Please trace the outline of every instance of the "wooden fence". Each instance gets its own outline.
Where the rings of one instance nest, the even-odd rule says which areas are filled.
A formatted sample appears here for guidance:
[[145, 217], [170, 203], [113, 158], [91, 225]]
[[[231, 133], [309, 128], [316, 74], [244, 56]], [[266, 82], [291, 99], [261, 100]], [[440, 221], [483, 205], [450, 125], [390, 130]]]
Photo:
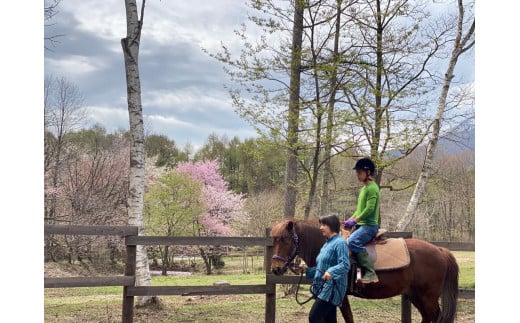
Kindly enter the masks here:
[[[273, 241], [266, 233], [266, 237], [194, 237], [138, 236], [138, 229], [134, 226], [80, 226], [58, 225], [45, 225], [44, 235], [108, 235], [124, 237], [126, 248], [126, 259], [124, 276], [92, 277], [80, 277], [44, 278], [44, 288], [51, 288], [90, 287], [109, 286], [123, 286], [122, 315], [122, 323], [133, 323], [134, 296], [179, 295], [221, 295], [244, 294], [265, 294], [265, 323], [274, 323], [276, 310], [276, 284], [297, 284], [300, 276], [276, 276], [269, 273], [270, 264], [273, 253]], [[135, 286], [136, 256], [136, 245], [194, 245], [265, 246], [264, 266], [266, 270], [266, 283], [261, 285], [207, 286]], [[401, 305], [401, 316], [402, 322], [411, 322], [411, 303], [403, 294]], [[447, 247], [451, 250], [474, 250], [474, 243], [450, 243], [432, 242], [438, 245]], [[393, 237], [403, 237], [408, 238], [412, 236], [411, 232], [387, 232], [384, 236]], [[474, 298], [474, 290], [460, 290], [459, 298]], [[312, 284], [312, 279], [303, 279], [301, 284]]]

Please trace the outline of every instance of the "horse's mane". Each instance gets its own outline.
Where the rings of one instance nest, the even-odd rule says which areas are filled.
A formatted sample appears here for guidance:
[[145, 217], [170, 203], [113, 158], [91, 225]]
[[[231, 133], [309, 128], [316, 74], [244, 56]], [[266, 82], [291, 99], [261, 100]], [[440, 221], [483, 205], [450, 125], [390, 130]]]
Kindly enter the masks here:
[[311, 235], [316, 232], [317, 228], [319, 232], [319, 224], [318, 219], [309, 219], [307, 220], [297, 220], [296, 219], [295, 224], [299, 229], [300, 234], [307, 236]]
[[325, 238], [319, 229], [319, 224], [318, 219], [311, 219], [309, 220], [301, 220], [295, 221], [295, 226], [297, 231], [300, 238], [302, 256], [308, 266], [316, 266], [316, 257], [324, 242], [325, 242]]
[[276, 221], [272, 228], [271, 233], [271, 237], [277, 237], [287, 235], [287, 227], [288, 223], [292, 221], [302, 234], [307, 235], [310, 231], [319, 227], [318, 219], [288, 219], [283, 221]]

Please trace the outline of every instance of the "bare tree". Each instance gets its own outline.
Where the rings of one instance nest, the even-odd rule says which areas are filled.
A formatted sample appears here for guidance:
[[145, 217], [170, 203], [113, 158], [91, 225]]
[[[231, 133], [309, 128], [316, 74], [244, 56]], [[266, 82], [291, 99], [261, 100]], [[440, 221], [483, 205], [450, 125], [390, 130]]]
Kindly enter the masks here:
[[309, 218], [318, 190], [319, 175], [322, 174], [322, 200], [321, 207], [316, 211], [329, 212], [323, 208], [328, 204], [329, 183], [331, 170], [331, 159], [340, 152], [344, 152], [348, 145], [343, 142], [337, 142], [337, 131], [345, 122], [345, 118], [337, 117], [336, 113], [337, 94], [341, 86], [348, 78], [343, 70], [348, 69], [348, 64], [339, 64], [344, 61], [343, 54], [350, 47], [348, 43], [340, 46], [341, 30], [345, 23], [341, 19], [345, 11], [354, 4], [350, 1], [336, 0], [332, 1], [320, 1], [314, 2], [307, 7], [305, 30], [305, 43], [309, 48], [305, 50], [303, 74], [306, 75], [307, 84], [301, 86], [306, 90], [302, 96], [302, 139], [300, 143], [300, 152], [301, 168], [307, 176], [308, 188], [307, 200], [304, 207], [304, 218]]
[[[50, 1], [45, 0], [44, 13], [44, 20], [45, 24], [44, 25], [46, 28], [51, 26], [54, 25], [51, 21], [58, 12], [57, 8], [61, 0], [54, 0]], [[54, 46], [54, 45], [60, 41], [56, 40], [64, 35], [58, 34], [56, 35], [45, 36], [44, 39], [45, 43], [49, 43]], [[51, 49], [46, 45], [43, 47], [47, 50]]]
[[44, 166], [46, 194], [45, 215], [46, 223], [53, 224], [55, 220], [56, 195], [54, 193], [57, 186], [60, 172], [62, 168], [62, 161], [66, 135], [77, 128], [87, 115], [83, 105], [84, 98], [77, 86], [63, 77], [59, 78], [47, 75], [44, 81], [44, 129], [46, 133], [44, 143]]
[[403, 231], [409, 225], [413, 218], [419, 202], [425, 190], [426, 185], [428, 181], [430, 171], [432, 167], [432, 162], [439, 138], [441, 123], [443, 119], [446, 106], [446, 103], [452, 81], [454, 76], [453, 73], [460, 55], [472, 48], [475, 43], [474, 37], [475, 23], [474, 15], [470, 14], [471, 24], [464, 34], [464, 27], [468, 21], [465, 17], [465, 11], [462, 0], [458, 0], [458, 18], [457, 22], [456, 35], [453, 41], [453, 47], [447, 70], [445, 74], [442, 89], [438, 101], [437, 108], [437, 112], [432, 124], [433, 127], [430, 140], [428, 144], [427, 150], [423, 165], [422, 170], [405, 213], [396, 226], [396, 231]]
[[[60, 174], [62, 170], [63, 154], [66, 144], [65, 138], [68, 133], [76, 128], [86, 116], [83, 106], [83, 96], [76, 85], [70, 82], [63, 77], [57, 78], [46, 74], [44, 81], [44, 193], [44, 219], [45, 223], [50, 224], [56, 223], [57, 194], [58, 190]], [[54, 259], [53, 251], [54, 247], [54, 240], [53, 236], [47, 236], [45, 246], [45, 259]]]
[[[349, 23], [347, 34], [355, 45], [348, 61], [352, 63], [347, 73], [355, 75], [355, 79], [343, 85], [344, 97], [340, 99], [352, 115], [352, 122], [345, 131], [351, 139], [359, 144], [359, 155], [370, 155], [378, 167], [376, 182], [380, 185], [384, 169], [398, 160], [406, 157], [423, 142], [427, 134], [427, 123], [433, 118], [427, 114], [433, 88], [433, 61], [444, 51], [448, 27], [439, 25], [433, 26], [429, 11], [424, 1], [394, 0], [360, 0], [346, 13]], [[388, 155], [389, 150], [399, 150], [399, 154]]]
[[[329, 213], [329, 184], [331, 173], [331, 159], [334, 121], [334, 109], [336, 102], [336, 93], [338, 88], [337, 75], [337, 70], [333, 68], [330, 77], [330, 91], [329, 98], [327, 103], [325, 143], [324, 152], [324, 168], [322, 178], [322, 189], [320, 205], [320, 213], [321, 215]], [[336, 15], [332, 61], [335, 67], [339, 60], [339, 40], [341, 29], [341, 17], [342, 11], [341, 9], [343, 0], [337, 0]]]
[[[142, 1], [140, 16], [139, 20], [136, 0], [125, 0], [127, 31], [126, 37], [121, 39], [121, 43], [124, 55], [127, 89], [127, 99], [129, 115], [131, 141], [130, 156], [130, 171], [129, 186], [128, 209], [128, 224], [133, 225], [138, 227], [138, 234], [142, 236], [145, 232], [144, 228], [143, 215], [145, 172], [144, 126], [143, 119], [140, 82], [138, 64], [138, 59], [141, 34], [145, 4], [145, 0]], [[136, 271], [136, 286], [151, 286], [151, 279], [146, 248], [141, 245], [137, 246]], [[156, 296], [143, 296], [137, 298], [137, 305], [142, 306], [158, 302], [159, 298]]]
[[[279, 147], [286, 151], [285, 192], [283, 217], [296, 217], [300, 211], [296, 209], [299, 194], [308, 194], [304, 217], [308, 217], [318, 188], [319, 171], [329, 157], [321, 158], [324, 142], [333, 140], [333, 128], [340, 129], [334, 124], [328, 123], [330, 131], [323, 137], [325, 120], [332, 122], [334, 98], [338, 88], [335, 71], [341, 69], [339, 49], [334, 52], [332, 43], [336, 34], [338, 34], [338, 48], [340, 36], [336, 31], [341, 26], [336, 26], [335, 20], [350, 3], [343, 1], [310, 1], [302, 0], [281, 2], [271, 0], [251, 1], [251, 7], [259, 13], [249, 19], [265, 33], [259, 39], [251, 40], [245, 33], [246, 27], [236, 32], [245, 43], [239, 58], [232, 59], [233, 53], [223, 45], [223, 53], [211, 55], [227, 65], [225, 70], [238, 85], [238, 89], [232, 89], [230, 93], [239, 114], [261, 133], [270, 138], [283, 137]], [[334, 146], [330, 144], [328, 148], [329, 153]], [[299, 179], [303, 171], [305, 178]]]
[[[56, 218], [72, 225], [126, 225], [127, 217], [126, 201], [128, 192], [128, 164], [129, 146], [128, 141], [122, 133], [107, 136], [103, 128], [93, 127], [92, 129], [75, 132], [68, 135], [69, 144], [66, 150], [66, 162], [62, 164], [58, 192], [58, 200], [56, 214]], [[70, 263], [78, 259], [87, 258], [91, 260], [98, 259], [102, 252], [98, 247], [111, 239], [76, 236], [65, 236], [55, 239], [56, 243], [62, 247]]]

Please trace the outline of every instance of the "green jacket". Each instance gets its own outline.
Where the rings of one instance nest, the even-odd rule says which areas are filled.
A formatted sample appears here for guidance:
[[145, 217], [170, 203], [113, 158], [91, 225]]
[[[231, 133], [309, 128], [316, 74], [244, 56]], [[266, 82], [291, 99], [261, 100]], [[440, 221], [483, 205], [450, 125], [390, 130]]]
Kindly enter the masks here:
[[379, 186], [374, 182], [372, 182], [360, 189], [360, 193], [358, 198], [356, 210], [352, 216], [353, 218], [360, 219], [357, 225], [378, 225], [379, 217], [379, 195]]

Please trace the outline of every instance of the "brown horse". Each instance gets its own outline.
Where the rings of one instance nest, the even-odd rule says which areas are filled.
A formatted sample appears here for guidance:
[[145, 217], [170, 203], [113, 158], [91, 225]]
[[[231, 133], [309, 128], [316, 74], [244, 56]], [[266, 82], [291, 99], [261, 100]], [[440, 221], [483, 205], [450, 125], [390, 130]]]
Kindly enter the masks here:
[[[411, 302], [418, 310], [422, 317], [422, 323], [431, 322], [454, 322], [456, 311], [458, 292], [458, 279], [459, 269], [455, 258], [448, 249], [436, 246], [425, 241], [416, 239], [405, 239], [410, 257], [410, 264], [406, 267], [392, 270], [376, 271], [380, 282], [360, 287], [358, 297], [368, 299], [384, 299], [404, 294], [408, 296]], [[271, 231], [271, 236], [274, 242], [274, 246], [271, 270], [275, 275], [282, 275], [294, 266], [293, 260], [297, 255], [301, 257], [309, 267], [316, 266], [316, 258], [326, 238], [320, 233], [318, 221], [287, 220], [283, 222], [276, 222]], [[346, 322], [354, 323], [347, 294], [345, 295], [340, 310]], [[439, 297], [442, 301], [442, 311], [439, 305]]]

